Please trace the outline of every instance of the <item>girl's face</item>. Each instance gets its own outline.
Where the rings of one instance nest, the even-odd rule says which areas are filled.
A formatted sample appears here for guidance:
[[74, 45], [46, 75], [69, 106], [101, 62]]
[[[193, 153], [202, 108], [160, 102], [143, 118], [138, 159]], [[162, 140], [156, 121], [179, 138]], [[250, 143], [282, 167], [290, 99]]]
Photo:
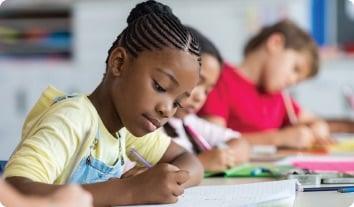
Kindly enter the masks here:
[[308, 77], [311, 70], [309, 62], [309, 56], [306, 52], [301, 52], [290, 49], [280, 48], [280, 49], [268, 53], [268, 55], [264, 63], [260, 80], [260, 85], [263, 90], [269, 93], [277, 92], [294, 85], [304, 80]]
[[201, 56], [202, 60], [202, 67], [200, 75], [200, 79], [198, 84], [193, 90], [190, 97], [186, 101], [183, 108], [178, 108], [177, 113], [176, 111], [175, 117], [182, 118], [191, 113], [195, 113], [202, 107], [206, 100], [208, 94], [212, 89], [216, 83], [220, 73], [220, 65], [218, 61], [214, 56], [208, 54], [204, 54]]
[[124, 126], [135, 136], [140, 137], [155, 130], [166, 123], [169, 118], [173, 116], [178, 108], [183, 106], [185, 101], [190, 95], [192, 90], [197, 84], [199, 80], [200, 67], [196, 56], [180, 50], [168, 48], [154, 51], [143, 51], [135, 58], [128, 56], [124, 59], [124, 54], [116, 55], [123, 57], [123, 62], [121, 65], [121, 72], [113, 78], [111, 86], [111, 96], [116, 112]]

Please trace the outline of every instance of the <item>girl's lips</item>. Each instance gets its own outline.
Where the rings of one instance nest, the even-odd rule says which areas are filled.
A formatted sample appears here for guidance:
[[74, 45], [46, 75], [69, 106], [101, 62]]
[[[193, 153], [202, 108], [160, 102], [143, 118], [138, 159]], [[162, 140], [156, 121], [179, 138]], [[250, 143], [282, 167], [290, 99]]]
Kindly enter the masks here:
[[144, 127], [148, 132], [152, 132], [156, 130], [156, 126], [152, 124], [149, 120], [145, 118]]
[[158, 128], [162, 127], [161, 126], [160, 122], [158, 120], [151, 117], [145, 114], [143, 114], [143, 116], [145, 119], [145, 127], [147, 130], [151, 132], [157, 129]]

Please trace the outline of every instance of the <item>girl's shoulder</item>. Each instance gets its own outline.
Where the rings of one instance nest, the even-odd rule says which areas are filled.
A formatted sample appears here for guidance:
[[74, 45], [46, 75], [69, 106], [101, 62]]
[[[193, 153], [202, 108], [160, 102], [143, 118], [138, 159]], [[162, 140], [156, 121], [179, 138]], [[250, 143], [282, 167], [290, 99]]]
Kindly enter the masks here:
[[94, 107], [88, 98], [83, 94], [75, 94], [67, 95], [55, 88], [50, 85], [47, 89], [42, 92], [42, 94], [28, 115], [23, 126], [23, 134], [27, 134], [27, 131], [40, 123], [46, 122], [50, 122], [52, 120], [61, 120], [70, 123], [79, 124], [86, 128], [87, 127], [91, 127], [98, 122], [98, 114]]

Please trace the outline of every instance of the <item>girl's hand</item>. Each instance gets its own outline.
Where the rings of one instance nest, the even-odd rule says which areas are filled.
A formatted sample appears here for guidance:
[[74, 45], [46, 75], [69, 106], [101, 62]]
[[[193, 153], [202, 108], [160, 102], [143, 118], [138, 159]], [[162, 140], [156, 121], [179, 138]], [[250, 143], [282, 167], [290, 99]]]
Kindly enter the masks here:
[[206, 171], [222, 171], [227, 169], [237, 164], [237, 158], [236, 160], [237, 154], [233, 150], [229, 148], [221, 149], [214, 148], [214, 149], [208, 151], [202, 152], [202, 153], [198, 155], [199, 160], [200, 160], [204, 167]]
[[228, 145], [235, 153], [235, 164], [239, 164], [247, 162], [250, 160], [250, 153], [251, 149], [250, 145], [247, 140], [241, 138], [237, 139], [229, 140]]
[[131, 180], [131, 184], [133, 199], [132, 203], [139, 204], [152, 204], [173, 203], [177, 202], [179, 196], [183, 194], [184, 190], [183, 184], [189, 179], [189, 171], [181, 170], [177, 167], [173, 165], [163, 163], [157, 165], [138, 175], [130, 178]]

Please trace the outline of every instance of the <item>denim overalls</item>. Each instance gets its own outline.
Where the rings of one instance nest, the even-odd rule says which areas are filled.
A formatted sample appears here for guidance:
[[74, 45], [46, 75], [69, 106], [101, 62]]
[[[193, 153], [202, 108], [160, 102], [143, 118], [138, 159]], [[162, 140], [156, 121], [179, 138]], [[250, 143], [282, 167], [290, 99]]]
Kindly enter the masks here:
[[[98, 126], [96, 135], [94, 140], [89, 149], [90, 151], [88, 156], [86, 153], [79, 163], [75, 163], [76, 166], [71, 174], [68, 179], [67, 183], [71, 183], [84, 184], [94, 183], [106, 181], [112, 178], [120, 178], [123, 172], [125, 163], [123, 153], [123, 148], [125, 148], [125, 135], [121, 136], [118, 132], [117, 134], [118, 140], [119, 145], [117, 150], [119, 150], [119, 155], [117, 160], [113, 166], [110, 166], [97, 159], [93, 156], [93, 152], [94, 152], [100, 139], [102, 139], [100, 132], [100, 128]], [[57, 97], [54, 103], [69, 98], [75, 97], [75, 95], [67, 96]]]

